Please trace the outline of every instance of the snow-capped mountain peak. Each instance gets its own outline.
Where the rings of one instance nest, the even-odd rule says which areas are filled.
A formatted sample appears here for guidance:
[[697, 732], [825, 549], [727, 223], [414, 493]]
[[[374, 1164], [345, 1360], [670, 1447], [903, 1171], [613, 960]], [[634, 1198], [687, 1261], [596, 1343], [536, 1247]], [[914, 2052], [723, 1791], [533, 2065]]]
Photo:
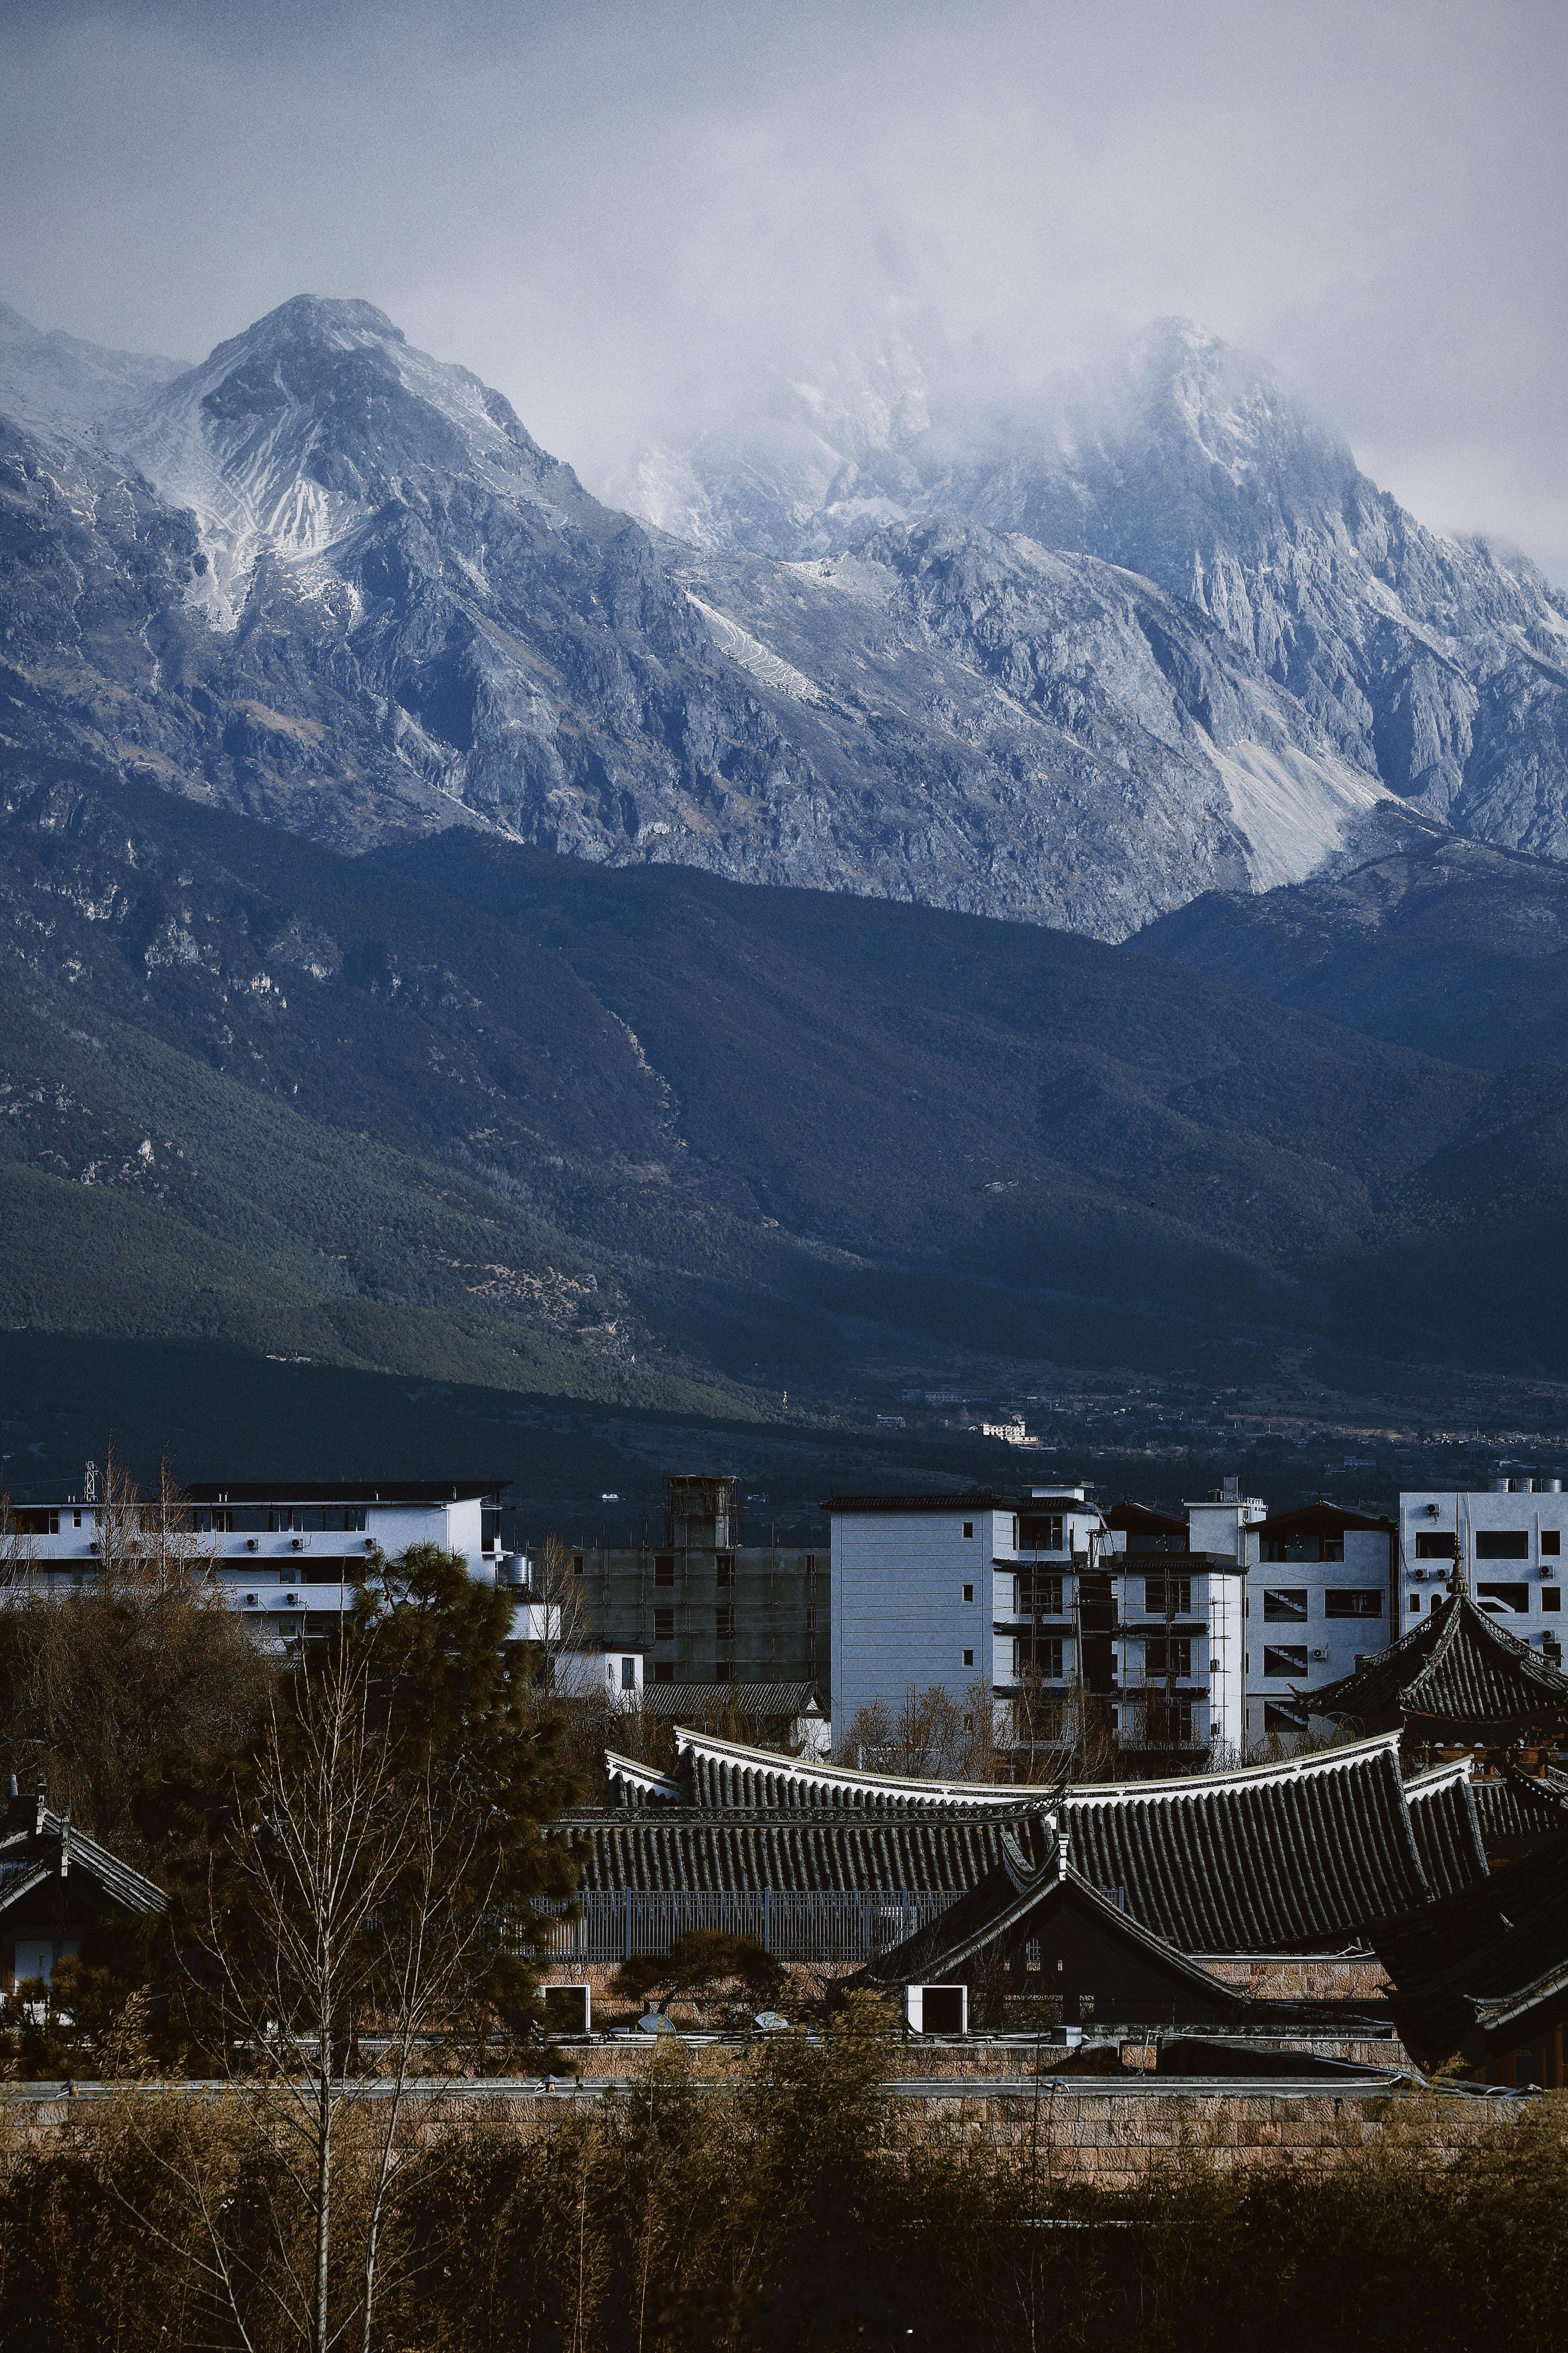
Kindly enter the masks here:
[[416, 508], [456, 474], [479, 477], [535, 504], [557, 509], [578, 495], [574, 477], [538, 449], [506, 402], [471, 373], [419, 353], [384, 312], [366, 301], [300, 296], [285, 302], [134, 409], [105, 422], [104, 441], [134, 462], [170, 503], [195, 512], [208, 565], [197, 593], [214, 627], [235, 627], [258, 564], [267, 556], [289, 566], [303, 593], [325, 593], [331, 584], [322, 559], [390, 498]]

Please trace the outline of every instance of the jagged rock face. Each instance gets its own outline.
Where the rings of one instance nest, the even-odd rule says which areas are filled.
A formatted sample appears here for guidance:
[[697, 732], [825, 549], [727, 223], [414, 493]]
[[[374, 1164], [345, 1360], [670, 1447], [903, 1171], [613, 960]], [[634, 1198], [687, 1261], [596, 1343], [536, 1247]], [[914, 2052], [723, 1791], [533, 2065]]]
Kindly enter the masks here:
[[1089, 556], [1063, 557], [974, 522], [888, 527], [845, 565], [701, 558], [596, 502], [476, 377], [423, 356], [371, 305], [300, 298], [84, 441], [13, 435], [4, 452], [8, 734], [38, 748], [93, 756], [350, 848], [460, 821], [598, 861], [679, 860], [745, 881], [812, 884], [1059, 923], [1115, 939], [1207, 887], [1253, 889], [1314, 871], [1376, 790], [1300, 707], [1194, 608]]
[[1296, 698], [1344, 758], [1432, 814], [1489, 840], [1568, 856], [1568, 772], [1553, 749], [1568, 733], [1568, 605], [1526, 562], [1429, 532], [1362, 474], [1349, 450], [1306, 415], [1260, 367], [1185, 322], [1165, 322], [1142, 341], [1119, 380], [1034, 411], [941, 419], [927, 430], [902, 411], [881, 438], [843, 437], [837, 469], [817, 459], [821, 495], [810, 504], [800, 472], [766, 497], [764, 449], [753, 434], [736, 465], [734, 438], [710, 434], [683, 461], [645, 465], [639, 495], [651, 499], [679, 478], [681, 516], [711, 545], [755, 544], [798, 556], [851, 547], [890, 519], [954, 512], [1052, 547], [1086, 551], [1144, 575], [1205, 613]]

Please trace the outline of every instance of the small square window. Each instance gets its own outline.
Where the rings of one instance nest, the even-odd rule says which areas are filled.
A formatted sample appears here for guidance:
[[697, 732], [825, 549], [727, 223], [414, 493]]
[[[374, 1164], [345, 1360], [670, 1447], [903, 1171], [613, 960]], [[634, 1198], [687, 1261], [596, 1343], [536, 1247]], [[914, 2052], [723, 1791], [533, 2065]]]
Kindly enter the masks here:
[[653, 1681], [657, 1683], [671, 1683], [674, 1679], [674, 1662], [668, 1660], [659, 1660], [653, 1662], [652, 1673]]
[[963, 1652], [963, 1662], [966, 1667], [973, 1666], [974, 1662], [974, 1652], [973, 1649], [964, 1649]]
[[1556, 1586], [1543, 1586], [1541, 1589], [1541, 1606], [1543, 1611], [1555, 1612], [1561, 1610], [1561, 1588]]
[[963, 1598], [965, 1602], [973, 1602], [974, 1596], [974, 1590], [973, 1583], [965, 1583], [963, 1588]]

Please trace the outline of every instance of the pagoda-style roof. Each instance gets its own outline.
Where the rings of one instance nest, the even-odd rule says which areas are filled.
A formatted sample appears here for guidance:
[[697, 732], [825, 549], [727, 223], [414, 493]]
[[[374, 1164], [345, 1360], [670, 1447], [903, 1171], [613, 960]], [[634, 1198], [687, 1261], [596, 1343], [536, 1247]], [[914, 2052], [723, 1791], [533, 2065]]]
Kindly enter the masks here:
[[1420, 1624], [1341, 1681], [1297, 1695], [1310, 1713], [1372, 1729], [1407, 1728], [1433, 1738], [1481, 1741], [1515, 1738], [1532, 1726], [1568, 1728], [1568, 1677], [1522, 1641], [1498, 1625], [1461, 1585], [1446, 1598], [1438, 1597]]
[[1486, 1853], [1490, 1864], [1507, 1863], [1529, 1853], [1546, 1841], [1568, 1834], [1568, 1781], [1554, 1772], [1537, 1777], [1508, 1765], [1500, 1775], [1476, 1778], [1471, 1788]]
[[1479, 1786], [1473, 1777], [1470, 1759], [1464, 1758], [1408, 1778], [1404, 1788], [1425, 1874], [1434, 1895], [1445, 1895], [1477, 1883], [1488, 1874], [1489, 1853], [1479, 1805]]
[[1561, 1833], [1481, 1883], [1373, 1929], [1373, 1943], [1394, 1986], [1393, 2007], [1405, 2043], [1422, 2064], [1435, 2065], [1457, 2055], [1474, 2064], [1531, 2042], [1568, 2021], [1568, 1833]]
[[[1026, 1941], [1037, 1942], [1047, 1961], [1065, 1946], [1082, 1962], [1086, 1943], [1100, 1963], [1122, 1969], [1139, 1989], [1126, 2015], [1190, 2023], [1239, 2021], [1251, 2013], [1251, 2000], [1141, 1924], [1070, 1865], [1063, 1841], [1042, 1824], [1047, 1852], [1041, 1862], [1031, 1862], [1018, 1838], [1005, 1832], [997, 1865], [982, 1882], [933, 1920], [869, 1963], [854, 1982], [879, 1988], [924, 1981], [964, 1981], [1010, 1955]], [[1048, 1993], [1060, 1983], [1053, 1968], [1042, 1970], [1040, 1987]]]
[[1075, 1868], [1152, 1933], [1188, 1953], [1341, 1950], [1368, 1921], [1405, 1911], [1486, 1870], [1461, 1778], [1450, 1775], [1410, 1798], [1401, 1775], [1396, 1731], [1274, 1763], [1152, 1781], [1074, 1785], [1059, 1791], [873, 1773], [776, 1753], [680, 1727], [672, 1777], [615, 1757], [606, 1759], [620, 1804], [575, 1824], [592, 1839], [585, 1888], [969, 1889], [997, 1864], [1000, 1831], [1021, 1817], [1053, 1812], [1070, 1839]]
[[22, 1917], [48, 1892], [68, 1883], [73, 1897], [88, 1910], [122, 1921], [166, 1910], [167, 1898], [156, 1883], [72, 1826], [69, 1817], [49, 1809], [40, 1789], [36, 1799], [17, 1796], [15, 1785], [0, 1831], [0, 1918]]

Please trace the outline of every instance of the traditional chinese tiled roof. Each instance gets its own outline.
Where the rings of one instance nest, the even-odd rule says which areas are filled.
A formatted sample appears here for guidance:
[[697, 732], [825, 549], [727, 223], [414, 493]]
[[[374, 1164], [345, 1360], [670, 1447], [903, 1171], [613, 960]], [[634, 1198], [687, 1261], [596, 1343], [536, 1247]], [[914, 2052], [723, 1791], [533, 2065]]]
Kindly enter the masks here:
[[[605, 1816], [595, 1835], [599, 1885], [970, 1887], [996, 1862], [998, 1851], [986, 1827], [1054, 1808], [1070, 1834], [1074, 1866], [1097, 1887], [1120, 1890], [1128, 1910], [1145, 1926], [1187, 1952], [1336, 1950], [1354, 1939], [1364, 1921], [1410, 1909], [1432, 1895], [1399, 1770], [1397, 1735], [1387, 1734], [1287, 1762], [1160, 1781], [1075, 1786], [1064, 1793], [856, 1772], [714, 1738], [682, 1727], [675, 1785], [613, 1759], [612, 1768], [644, 1776], [644, 1804]], [[893, 1835], [929, 1822], [933, 1844], [921, 1878], [900, 1883], [885, 1875], [926, 1851], [899, 1846]], [[862, 1852], [852, 1837], [860, 1819], [879, 1843]], [[769, 1847], [768, 1826], [804, 1837]], [[676, 1816], [690, 1823], [689, 1843], [680, 1845]], [[759, 1880], [761, 1870], [788, 1870], [787, 1879]], [[878, 1876], [857, 1880], [875, 1853]]]
[[1434, 1895], [1445, 1895], [1478, 1883], [1487, 1875], [1489, 1856], [1478, 1810], [1478, 1792], [1468, 1758], [1411, 1777], [1405, 1784], [1405, 1793], [1426, 1877]]
[[148, 1915], [166, 1909], [167, 1898], [156, 1884], [42, 1803], [14, 1797], [0, 1832], [0, 1914], [22, 1910], [41, 1890], [57, 1885], [63, 1874], [91, 1890], [96, 1902], [126, 1915]]
[[1490, 2049], [1513, 2048], [1568, 2015], [1568, 1837], [1567, 1833], [1545, 1842], [1483, 1883], [1373, 1930], [1373, 1942], [1394, 1986], [1393, 2006], [1405, 2042], [1423, 2063], [1436, 2064], [1458, 2053], [1476, 2063]]
[[1312, 1714], [1378, 1728], [1402, 1725], [1439, 1736], [1445, 1731], [1477, 1738], [1514, 1735], [1529, 1726], [1555, 1722], [1568, 1725], [1568, 1677], [1520, 1639], [1506, 1631], [1463, 1589], [1437, 1599], [1419, 1625], [1346, 1677], [1307, 1694]]
[[1485, 1850], [1491, 1862], [1511, 1860], [1543, 1841], [1568, 1832], [1568, 1790], [1558, 1775], [1538, 1778], [1510, 1767], [1499, 1776], [1478, 1778], [1472, 1788]]
[[822, 1808], [802, 1812], [710, 1810], [670, 1806], [567, 1816], [557, 1827], [575, 1838], [584, 1854], [580, 1892], [731, 1892], [902, 1894], [963, 1894], [997, 1864], [1005, 1827], [1026, 1819], [1016, 1804], [1010, 1812], [928, 1810], [920, 1815], [878, 1815], [860, 1810]]
[[881, 1986], [962, 1978], [982, 1954], [1038, 1926], [1054, 1907], [1067, 1903], [1090, 1914], [1102, 1930], [1118, 1943], [1134, 1947], [1187, 1993], [1192, 2019], [1242, 2018], [1250, 2010], [1249, 2000], [1139, 1923], [1061, 1857], [1054, 1835], [1047, 1834], [1045, 1860], [1033, 1862], [1016, 1836], [1004, 1831], [997, 1863], [978, 1884], [938, 1917], [868, 1964], [858, 1981]]

